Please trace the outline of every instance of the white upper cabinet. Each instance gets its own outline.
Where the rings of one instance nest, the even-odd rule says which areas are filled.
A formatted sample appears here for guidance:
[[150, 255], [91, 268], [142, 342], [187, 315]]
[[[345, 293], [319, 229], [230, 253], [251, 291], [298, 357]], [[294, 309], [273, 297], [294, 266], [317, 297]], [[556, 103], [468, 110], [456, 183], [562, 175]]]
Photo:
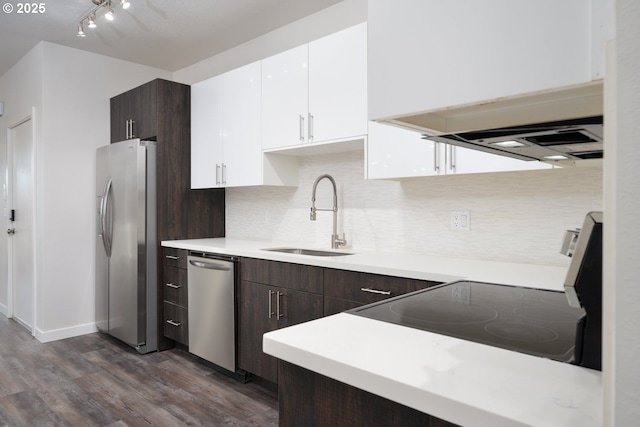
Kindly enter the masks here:
[[[604, 47], [606, 17], [601, 15], [603, 0], [548, 0], [528, 1], [498, 0], [471, 1], [409, 0], [369, 0], [368, 5], [369, 59], [369, 119], [386, 120], [434, 112], [431, 116], [416, 119], [418, 128], [447, 132], [464, 130], [466, 117], [449, 115], [458, 106], [478, 106], [481, 112], [489, 111], [495, 106], [494, 115], [505, 117], [512, 112], [498, 109], [502, 100], [548, 91], [557, 91], [557, 99], [573, 97], [575, 101], [566, 108], [576, 109], [568, 114], [592, 114], [594, 109], [581, 111], [587, 102], [594, 101], [594, 107], [601, 109], [602, 54]], [[585, 98], [581, 86], [598, 86], [599, 97]], [[543, 117], [551, 103], [547, 100], [547, 105], [537, 105], [535, 111]], [[483, 116], [481, 122], [496, 128], [489, 116]], [[475, 113], [466, 109], [463, 114]], [[585, 92], [593, 96], [592, 89]]]
[[256, 62], [193, 85], [191, 89], [192, 114], [191, 121], [191, 188], [208, 188], [253, 185], [260, 185], [262, 158], [260, 136], [260, 63]]
[[308, 46], [304, 45], [262, 60], [262, 148], [267, 149], [300, 144], [306, 141], [306, 129], [308, 110]]
[[297, 185], [297, 160], [278, 156], [263, 156], [261, 145], [261, 69], [260, 62], [255, 62], [191, 86], [191, 188], [207, 188], [264, 185]]
[[367, 131], [367, 46], [366, 24], [360, 24], [263, 60], [262, 67], [262, 146], [265, 150], [345, 139], [365, 135]]
[[224, 102], [223, 155], [224, 165], [222, 178], [224, 186], [244, 186], [262, 184], [261, 119], [261, 69], [259, 61], [224, 74]]
[[367, 41], [366, 22], [309, 43], [309, 112], [311, 123], [309, 128], [311, 133], [307, 135], [310, 142], [316, 142], [349, 138], [367, 134]]
[[525, 161], [436, 142], [424, 139], [419, 132], [370, 121], [366, 155], [366, 178], [371, 179], [388, 179], [458, 174], [510, 171], [542, 169], [552, 169], [551, 165], [536, 161]]
[[439, 175], [441, 170], [441, 156], [439, 150], [441, 144], [421, 138], [420, 133], [389, 125], [369, 121], [369, 128], [366, 155], [366, 178], [371, 179], [381, 179], [415, 177]]
[[223, 76], [216, 77], [200, 82], [191, 86], [191, 189], [214, 188], [221, 185], [222, 149], [223, 121]]

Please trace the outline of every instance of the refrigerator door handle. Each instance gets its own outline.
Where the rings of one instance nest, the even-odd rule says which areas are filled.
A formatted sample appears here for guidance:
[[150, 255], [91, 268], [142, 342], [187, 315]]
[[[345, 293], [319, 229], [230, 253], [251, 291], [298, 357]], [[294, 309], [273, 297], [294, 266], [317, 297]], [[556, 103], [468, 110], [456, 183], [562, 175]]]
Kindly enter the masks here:
[[101, 234], [103, 243], [107, 256], [110, 257], [111, 255], [111, 229], [110, 225], [107, 220], [107, 212], [110, 199], [112, 182], [111, 178], [108, 178], [105, 187], [103, 195], [101, 199], [100, 212]]

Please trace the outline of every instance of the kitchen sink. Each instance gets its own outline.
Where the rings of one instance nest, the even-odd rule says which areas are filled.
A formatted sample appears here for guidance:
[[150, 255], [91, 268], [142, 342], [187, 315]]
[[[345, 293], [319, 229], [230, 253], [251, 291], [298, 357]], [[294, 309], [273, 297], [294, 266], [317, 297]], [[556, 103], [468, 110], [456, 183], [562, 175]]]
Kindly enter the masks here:
[[335, 251], [329, 251], [310, 249], [299, 248], [287, 247], [281, 248], [273, 248], [263, 249], [261, 250], [269, 251], [286, 253], [303, 255], [328, 257], [337, 256], [351, 255], [354, 253]]

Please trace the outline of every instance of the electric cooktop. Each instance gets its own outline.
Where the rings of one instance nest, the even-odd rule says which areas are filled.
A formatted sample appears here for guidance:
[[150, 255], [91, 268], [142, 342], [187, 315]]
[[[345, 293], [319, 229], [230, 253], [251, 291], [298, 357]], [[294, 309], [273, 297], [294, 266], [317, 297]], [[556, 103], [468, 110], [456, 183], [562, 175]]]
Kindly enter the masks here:
[[438, 286], [351, 310], [351, 314], [432, 332], [563, 362], [573, 361], [577, 321], [584, 315], [584, 310], [570, 307], [564, 292], [510, 286], [470, 281], [459, 281]]

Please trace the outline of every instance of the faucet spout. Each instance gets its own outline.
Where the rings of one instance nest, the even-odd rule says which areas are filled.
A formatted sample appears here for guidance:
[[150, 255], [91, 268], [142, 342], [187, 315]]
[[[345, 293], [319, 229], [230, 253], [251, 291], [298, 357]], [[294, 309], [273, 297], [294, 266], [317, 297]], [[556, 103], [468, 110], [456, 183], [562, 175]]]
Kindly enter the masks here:
[[[342, 239], [337, 235], [337, 214], [338, 210], [337, 193], [337, 188], [335, 180], [331, 175], [325, 174], [318, 176], [313, 184], [312, 195], [312, 203], [310, 215], [310, 220], [315, 221], [317, 216], [316, 211], [333, 211], [333, 233], [331, 239], [331, 247], [335, 249], [347, 244], [343, 233]], [[333, 205], [331, 209], [325, 208], [317, 208], [315, 204], [316, 200], [316, 193], [318, 184], [322, 179], [327, 179], [331, 182], [333, 190]]]

